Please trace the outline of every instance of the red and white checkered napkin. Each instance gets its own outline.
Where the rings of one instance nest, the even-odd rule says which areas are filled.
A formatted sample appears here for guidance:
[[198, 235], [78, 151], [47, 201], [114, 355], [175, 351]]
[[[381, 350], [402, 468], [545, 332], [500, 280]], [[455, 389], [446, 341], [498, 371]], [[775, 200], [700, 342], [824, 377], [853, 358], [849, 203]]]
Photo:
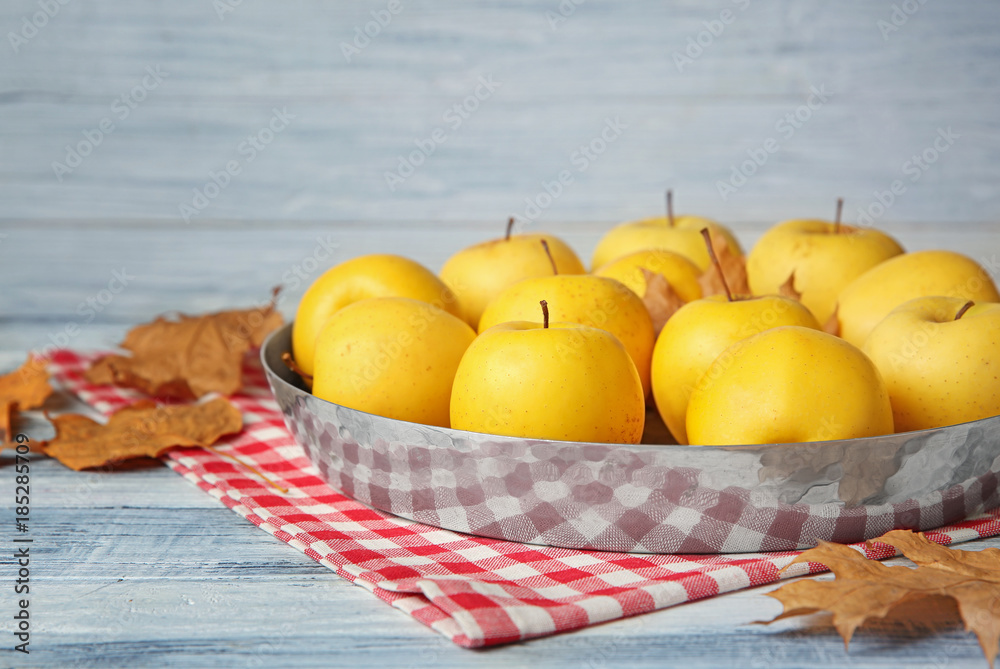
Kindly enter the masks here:
[[[288, 492], [280, 492], [249, 468], [212, 452], [194, 448], [171, 451], [165, 460], [169, 466], [248, 520], [464, 647], [482, 647], [552, 634], [824, 569], [819, 565], [797, 565], [779, 577], [778, 571], [792, 560], [796, 552], [724, 555], [642, 555], [558, 549], [469, 536], [413, 522], [374, 510], [342, 495], [324, 483], [286, 429], [259, 364], [249, 358], [244, 372], [245, 392], [230, 398], [242, 410], [246, 426], [241, 433], [219, 441], [223, 451], [260, 472]], [[139, 393], [86, 383], [81, 373], [92, 357], [61, 350], [52, 358], [51, 370], [58, 381], [106, 415], [142, 397]], [[932, 540], [945, 545], [1000, 534], [1000, 510], [926, 534]], [[879, 545], [867, 551], [869, 557], [885, 558], [893, 554], [891, 547]]]

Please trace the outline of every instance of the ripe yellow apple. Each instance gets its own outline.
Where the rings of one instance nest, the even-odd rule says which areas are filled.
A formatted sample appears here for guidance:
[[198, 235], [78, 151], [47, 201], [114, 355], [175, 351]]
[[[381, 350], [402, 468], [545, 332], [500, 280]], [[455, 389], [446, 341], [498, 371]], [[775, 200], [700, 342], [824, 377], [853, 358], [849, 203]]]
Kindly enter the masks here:
[[643, 431], [645, 416], [644, 396], [636, 368], [621, 342], [606, 330], [570, 323], [506, 322], [487, 329], [469, 347], [456, 373], [451, 403], [451, 423], [453, 428], [502, 435], [542, 439], [611, 443], [639, 444]]
[[877, 230], [858, 228], [821, 220], [790, 220], [775, 225], [762, 236], [747, 256], [747, 274], [751, 291], [756, 295], [776, 293], [794, 271], [794, 287], [801, 295], [801, 301], [823, 324], [831, 317], [840, 291], [855, 278], [876, 265], [904, 251], [892, 237]]
[[547, 300], [552, 321], [569, 322], [604, 329], [617, 337], [632, 357], [641, 380], [644, 394], [648, 394], [650, 386], [650, 363], [655, 337], [651, 318], [642, 300], [618, 280], [590, 275], [556, 275], [522, 280], [505, 290], [485, 309], [479, 324], [480, 333], [499, 323], [515, 321], [530, 321], [537, 317], [539, 300]]
[[673, 217], [673, 226], [667, 217], [654, 217], [621, 224], [613, 228], [600, 240], [593, 254], [592, 268], [598, 268], [623, 256], [645, 249], [663, 249], [673, 251], [690, 259], [703, 271], [711, 264], [700, 230], [708, 228], [725, 238], [730, 249], [735, 253], [742, 253], [739, 243], [728, 229], [706, 218], [687, 215]]
[[672, 251], [657, 249], [647, 249], [626, 255], [598, 268], [594, 271], [595, 275], [616, 279], [631, 289], [640, 297], [646, 296], [647, 283], [643, 269], [662, 275], [682, 300], [688, 302], [702, 297], [702, 290], [698, 279], [702, 271], [688, 258]]
[[406, 297], [433, 304], [455, 315], [459, 315], [457, 299], [449, 288], [428, 269], [416, 262], [402, 256], [386, 254], [374, 254], [353, 258], [331, 268], [315, 280], [307, 290], [299, 304], [292, 331], [293, 354], [297, 364], [307, 374], [314, 374], [314, 352], [316, 339], [325, 321], [336, 311], [360, 300], [377, 297]]
[[892, 405], [896, 431], [900, 432], [945, 426], [1000, 415], [1000, 303], [979, 303], [961, 312], [968, 300], [951, 297], [923, 297], [908, 301], [896, 308], [876, 326], [866, 340], [863, 349], [873, 360], [885, 379]]
[[708, 368], [723, 351], [749, 337], [770, 328], [787, 325], [795, 325], [820, 330], [820, 325], [812, 314], [799, 302], [790, 298], [773, 295], [728, 301], [725, 296], [717, 295], [688, 303], [676, 312], [667, 322], [657, 339], [652, 356], [651, 375], [653, 397], [660, 415], [678, 443], [687, 444], [686, 418], [690, 396]]
[[931, 250], [904, 254], [890, 259], [872, 268], [847, 285], [838, 298], [838, 316], [840, 336], [860, 348], [871, 331], [892, 309], [916, 297], [933, 296], [959, 297], [980, 302], [999, 302], [1000, 295], [988, 273], [971, 258], [951, 251]]
[[[477, 244], [458, 252], [446, 261], [440, 273], [441, 278], [457, 297], [461, 316], [473, 327], [477, 327], [482, 313], [488, 304], [504, 289], [522, 279], [558, 274], [584, 274], [586, 270], [573, 250], [563, 241], [552, 235], [539, 233], [511, 235], [511, 218], [506, 237]], [[551, 257], [551, 261], [542, 244], [542, 240], [546, 241]], [[553, 271], [553, 261], [558, 271]]]
[[711, 365], [691, 395], [686, 426], [690, 443], [708, 445], [760, 444], [833, 440], [875, 436], [893, 432], [892, 410], [886, 386], [873, 362], [860, 350], [839, 338], [817, 330], [795, 326], [783, 326], [763, 331], [726, 349]]
[[386, 297], [362, 300], [340, 309], [326, 321], [316, 342], [315, 371], [313, 393], [317, 397], [358, 410], [394, 419], [445, 427], [449, 426], [450, 397], [455, 374], [462, 356], [475, 338], [475, 332], [462, 320], [426, 302], [406, 298]]

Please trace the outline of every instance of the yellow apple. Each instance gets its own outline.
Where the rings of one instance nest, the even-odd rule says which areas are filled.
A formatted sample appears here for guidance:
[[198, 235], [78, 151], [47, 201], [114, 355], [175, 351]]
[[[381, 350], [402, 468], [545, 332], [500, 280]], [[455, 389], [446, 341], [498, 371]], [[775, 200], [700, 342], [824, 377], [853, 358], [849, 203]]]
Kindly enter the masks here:
[[595, 275], [616, 279], [631, 289], [640, 297], [645, 297], [647, 284], [643, 269], [662, 275], [682, 300], [686, 302], [702, 298], [702, 290], [698, 279], [701, 274], [700, 269], [688, 258], [672, 251], [657, 249], [647, 249], [626, 255], [598, 268], [594, 271]]
[[996, 287], [987, 272], [971, 258], [951, 251], [931, 250], [904, 254], [890, 259], [870, 269], [845, 287], [838, 298], [837, 315], [841, 337], [861, 348], [870, 332], [888, 313], [901, 304], [917, 297], [932, 296], [958, 297], [979, 302], [999, 302], [1000, 298]]
[[[439, 275], [458, 298], [460, 314], [472, 327], [477, 327], [484, 308], [504, 289], [522, 279], [558, 274], [584, 274], [586, 270], [573, 250], [566, 243], [552, 235], [540, 233], [510, 235], [514, 218], [508, 222], [507, 237], [477, 244], [458, 252], [446, 261]], [[551, 259], [542, 244], [542, 240], [546, 241]]]
[[464, 353], [475, 338], [475, 332], [462, 320], [426, 302], [406, 298], [386, 297], [362, 300], [340, 309], [325, 322], [316, 343], [315, 368], [313, 391], [315, 396], [350, 408], [394, 419], [445, 427], [449, 426], [450, 397], [455, 374]]
[[651, 318], [642, 300], [618, 280], [590, 275], [557, 275], [523, 280], [504, 290], [485, 310], [479, 324], [480, 333], [499, 323], [515, 321], [529, 321], [537, 317], [539, 300], [546, 299], [553, 321], [577, 323], [606, 330], [618, 338], [632, 357], [641, 380], [644, 394], [648, 394], [650, 386], [650, 363], [655, 337]]
[[892, 237], [876, 230], [852, 227], [822, 220], [790, 220], [775, 225], [762, 236], [747, 256], [747, 274], [751, 291], [756, 295], [775, 294], [794, 272], [794, 287], [801, 295], [801, 301], [823, 324], [832, 316], [839, 292], [855, 278], [876, 265], [904, 251]]
[[739, 243], [729, 230], [709, 219], [697, 216], [685, 215], [673, 216], [672, 191], [668, 190], [666, 194], [666, 216], [648, 218], [621, 224], [609, 231], [598, 243], [592, 259], [592, 268], [597, 269], [619, 258], [641, 250], [662, 249], [676, 252], [690, 259], [703, 271], [709, 267], [710, 259], [700, 230], [707, 228], [715, 235], [724, 237], [730, 250], [737, 255], [742, 254]]
[[874, 328], [866, 340], [863, 349], [873, 360], [885, 379], [892, 405], [896, 431], [900, 432], [945, 426], [1000, 415], [1000, 303], [978, 303], [963, 311], [967, 299], [951, 297], [923, 297], [908, 301], [897, 307]]
[[638, 444], [643, 432], [645, 416], [644, 396], [636, 368], [621, 342], [607, 331], [574, 323], [506, 322], [483, 331], [465, 353], [456, 374], [451, 402], [451, 423], [453, 428], [495, 434], [529, 438], [608, 443]]
[[691, 444], [708, 445], [763, 444], [834, 440], [876, 436], [893, 432], [892, 410], [886, 386], [873, 362], [860, 350], [839, 338], [817, 330], [795, 326], [784, 326], [766, 330], [736, 344], [722, 352], [705, 373], [690, 397], [685, 427]]
[[293, 353], [296, 363], [307, 374], [314, 374], [314, 352], [316, 339], [325, 321], [336, 311], [360, 300], [377, 297], [406, 297], [433, 304], [455, 315], [459, 315], [457, 299], [449, 288], [428, 269], [416, 262], [402, 256], [386, 254], [374, 254], [353, 258], [331, 268], [315, 280], [307, 290], [299, 304], [292, 331]]
[[688, 443], [685, 421], [690, 397], [698, 382], [717, 357], [731, 346], [769, 328], [787, 325], [795, 325], [815, 329], [821, 328], [814, 316], [800, 303], [790, 298], [773, 295], [728, 301], [725, 296], [717, 295], [688, 303], [679, 309], [667, 322], [656, 341], [652, 358], [651, 372], [652, 392], [658, 411], [679, 444]]
[[682, 215], [674, 218], [674, 225], [670, 226], [666, 217], [653, 217], [621, 224], [609, 231], [599, 242], [592, 259], [592, 267], [597, 268], [625, 255], [644, 249], [663, 249], [673, 251], [690, 258], [702, 271], [709, 266], [710, 260], [701, 237], [700, 230], [706, 227], [725, 238], [730, 248], [736, 253], [742, 253], [739, 243], [730, 231], [717, 223], [703, 217]]

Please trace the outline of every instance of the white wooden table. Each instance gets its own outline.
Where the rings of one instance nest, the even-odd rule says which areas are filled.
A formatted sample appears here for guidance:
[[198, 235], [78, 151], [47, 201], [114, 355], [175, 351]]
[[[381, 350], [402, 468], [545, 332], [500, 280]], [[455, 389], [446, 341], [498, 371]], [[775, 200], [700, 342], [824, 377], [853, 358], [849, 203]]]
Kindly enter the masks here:
[[[883, 666], [984, 667], [976, 640], [945, 614], [916, 629], [896, 621], [861, 629], [848, 652], [824, 615], [762, 627], [751, 622], [776, 616], [781, 605], [762, 595], [769, 587], [743, 591], [573, 633], [482, 651], [462, 650], [239, 517], [165, 467], [105, 474], [75, 473], [48, 459], [32, 461], [31, 655], [11, 652], [13, 510], [11, 466], [0, 466], [0, 522], [4, 547], [0, 567], [0, 666], [24, 667], [253, 666], [412, 667], [531, 666], [544, 667], [720, 667]], [[147, 222], [86, 226], [29, 222], [3, 225], [0, 246], [0, 368], [13, 369], [28, 348], [41, 349], [74, 321], [81, 329], [68, 345], [81, 349], [106, 348], [118, 342], [128, 327], [168, 310], [205, 311], [253, 303], [313, 254], [319, 240], [339, 245], [338, 260], [376, 250], [409, 254], [436, 269], [451, 252], [494, 231], [494, 225], [207, 225], [185, 229]], [[1000, 254], [1000, 234], [986, 225], [956, 233], [914, 226], [896, 233], [910, 250], [943, 245], [995, 263]], [[86, 325], [78, 309], [100, 295], [116, 270], [135, 277]], [[605, 225], [549, 225], [586, 256]], [[288, 291], [281, 307], [290, 316], [304, 286]], [[740, 237], [749, 245], [764, 226], [740, 226]], [[968, 550], [1000, 545], [995, 538], [964, 545]]]

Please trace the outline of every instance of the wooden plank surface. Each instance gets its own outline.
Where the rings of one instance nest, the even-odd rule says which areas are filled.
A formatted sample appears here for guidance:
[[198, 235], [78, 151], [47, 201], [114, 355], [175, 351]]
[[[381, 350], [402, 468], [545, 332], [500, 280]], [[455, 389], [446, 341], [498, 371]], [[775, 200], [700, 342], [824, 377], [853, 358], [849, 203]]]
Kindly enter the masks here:
[[[1, 666], [28, 667], [246, 666], [559, 667], [688, 667], [915, 666], [980, 667], [984, 663], [974, 638], [943, 613], [917, 629], [896, 621], [861, 630], [847, 652], [825, 616], [761, 627], [750, 623], [776, 615], [781, 606], [761, 594], [769, 587], [734, 593], [561, 636], [477, 652], [459, 648], [257, 528], [166, 468], [98, 474], [74, 473], [51, 461], [38, 459], [32, 466], [32, 654], [26, 658], [9, 650], [11, 550], [0, 559], [4, 595], [0, 599]], [[70, 346], [86, 349], [113, 346], [131, 325], [170, 309], [197, 311], [251, 303], [262, 298], [290, 267], [312, 257], [320, 243], [339, 244], [336, 260], [376, 250], [406, 253], [435, 268], [454, 250], [494, 232], [494, 223], [374, 227], [361, 224], [302, 224], [287, 227], [215, 224], [186, 229], [146, 222], [77, 226], [24, 222], [0, 227], [5, 237], [0, 245], [0, 366], [16, 366], [27, 348], [40, 348], [81, 318], [77, 307], [106, 289], [113, 270], [124, 270], [137, 276], [71, 338]], [[987, 225], [955, 232], [942, 225], [915, 226], [895, 230], [908, 249], [947, 246], [997, 266], [1000, 236]], [[562, 224], [550, 226], [587, 257], [606, 224]], [[0, 518], [8, 548], [13, 525], [13, 502], [3, 493]], [[738, 226], [737, 232], [748, 246], [765, 225]], [[289, 290], [281, 308], [290, 316], [304, 286]], [[8, 492], [9, 451], [5, 451], [0, 475]], [[998, 538], [968, 544], [966, 548], [1000, 547]]]

